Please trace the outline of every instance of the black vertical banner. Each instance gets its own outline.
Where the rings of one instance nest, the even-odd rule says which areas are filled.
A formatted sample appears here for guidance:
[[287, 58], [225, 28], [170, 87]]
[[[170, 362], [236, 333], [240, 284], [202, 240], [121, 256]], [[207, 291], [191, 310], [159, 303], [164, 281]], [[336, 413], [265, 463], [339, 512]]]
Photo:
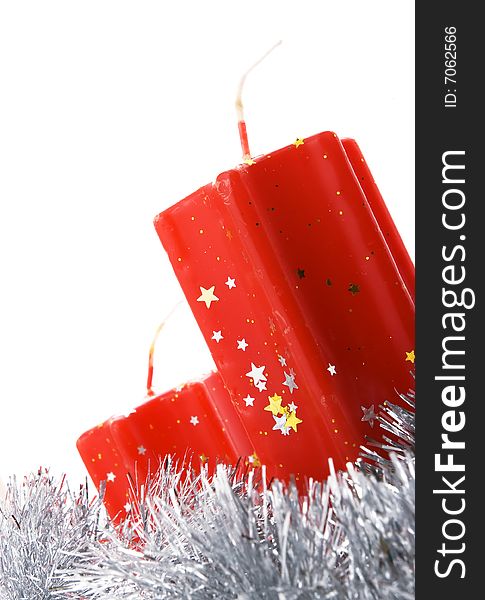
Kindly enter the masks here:
[[485, 178], [485, 158], [483, 150], [484, 98], [484, 27], [479, 15], [480, 3], [443, 1], [433, 4], [420, 2], [416, 7], [416, 108], [417, 112], [416, 151], [417, 184], [416, 199], [417, 347], [416, 351], [417, 427], [417, 598], [463, 599], [484, 597], [485, 560], [482, 548], [485, 540], [485, 432], [482, 410], [485, 400], [485, 327], [481, 324], [485, 267], [485, 219], [481, 216], [485, 207], [485, 193], [480, 179]]

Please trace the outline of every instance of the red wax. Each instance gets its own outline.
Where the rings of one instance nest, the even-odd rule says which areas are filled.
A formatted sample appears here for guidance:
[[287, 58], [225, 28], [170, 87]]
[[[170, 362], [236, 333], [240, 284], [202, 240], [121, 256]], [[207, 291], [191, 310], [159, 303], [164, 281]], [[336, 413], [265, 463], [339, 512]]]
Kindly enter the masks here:
[[414, 302], [415, 292], [415, 273], [414, 266], [397, 229], [390, 215], [386, 205], [360, 149], [355, 140], [351, 139], [342, 139], [342, 145], [343, 145], [356, 176], [365, 194], [371, 209], [379, 225], [402, 278]]
[[168, 453], [179, 461], [179, 468], [187, 467], [190, 461], [196, 469], [208, 461], [211, 470], [218, 459], [234, 466], [240, 455], [250, 456], [252, 449], [240, 421], [236, 417], [230, 400], [219, 375], [214, 373], [200, 381], [186, 384], [180, 389], [171, 391], [151, 399], [140, 406], [129, 415], [114, 417], [83, 434], [76, 444], [91, 477], [98, 490], [102, 481], [106, 481], [105, 505], [111, 517], [116, 520], [122, 519], [131, 508], [129, 502], [131, 485], [136, 489], [146, 481], [147, 476], [155, 474], [161, 461]]
[[236, 409], [233, 418], [242, 420], [257, 458], [268, 466], [269, 474], [286, 480], [293, 473], [299, 480], [306, 476], [321, 478], [327, 473], [327, 459], [332, 456], [338, 468], [356, 457], [366, 434], [374, 435], [371, 407], [397, 398], [395, 390], [407, 391], [411, 383], [409, 354], [414, 347], [413, 267], [355, 142], [346, 141], [345, 148], [334, 133], [326, 132], [296, 143], [218, 176], [214, 184], [209, 184], [157, 216], [154, 224]]

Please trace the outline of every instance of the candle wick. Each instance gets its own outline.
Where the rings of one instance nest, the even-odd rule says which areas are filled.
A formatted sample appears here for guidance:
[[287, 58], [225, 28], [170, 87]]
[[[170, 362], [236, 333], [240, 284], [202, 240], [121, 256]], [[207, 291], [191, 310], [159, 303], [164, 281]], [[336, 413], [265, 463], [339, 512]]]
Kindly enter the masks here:
[[246, 71], [242, 76], [239, 83], [236, 100], [236, 108], [238, 120], [238, 126], [241, 145], [243, 156], [243, 160], [247, 160], [251, 158], [249, 147], [246, 125], [244, 115], [244, 108], [242, 100], [242, 94], [245, 81], [249, 73], [256, 67], [277, 47], [283, 42], [279, 40]]
[[164, 320], [160, 324], [157, 328], [154, 335], [149, 351], [148, 373], [147, 380], [147, 397], [153, 397], [155, 394], [152, 388], [153, 382], [153, 362], [155, 347], [160, 333], [163, 328], [175, 311], [182, 303], [181, 301], [175, 305]]

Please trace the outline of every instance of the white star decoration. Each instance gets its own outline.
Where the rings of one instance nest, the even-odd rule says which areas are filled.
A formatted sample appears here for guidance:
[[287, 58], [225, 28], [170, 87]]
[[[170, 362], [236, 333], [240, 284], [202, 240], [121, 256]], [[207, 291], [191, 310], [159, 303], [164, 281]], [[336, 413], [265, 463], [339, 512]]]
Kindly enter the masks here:
[[237, 349], [240, 350], [245, 351], [248, 346], [248, 344], [245, 339], [244, 337], [242, 340], [237, 340]]
[[130, 512], [132, 508], [131, 504], [128, 501], [124, 506], [124, 508], [126, 512]]
[[257, 387], [260, 392], [267, 390], [266, 385], [266, 381], [260, 381], [254, 385]]
[[294, 389], [298, 389], [298, 387], [296, 383], [295, 382], [295, 375], [284, 372], [285, 378], [285, 383], [284, 381], [282, 385], [284, 385], [288, 387], [291, 394], [292, 394]]
[[215, 286], [211, 286], [211, 287], [207, 289], [201, 286], [200, 285], [201, 296], [196, 300], [199, 302], [205, 302], [206, 306], [208, 309], [211, 307], [211, 303], [219, 300], [219, 298], [214, 295]]
[[222, 335], [222, 334], [221, 330], [217, 331], [213, 331], [213, 335], [211, 339], [215, 340], [218, 344], [220, 341], [220, 340], [224, 339]]
[[285, 366], [287, 365], [286, 360], [283, 356], [279, 355], [278, 356], [278, 361], [280, 362], [281, 366]]
[[116, 478], [116, 476], [113, 472], [109, 472], [106, 477], [108, 482], [114, 482]]
[[284, 414], [280, 417], [273, 415], [274, 420], [275, 424], [272, 429], [274, 430], [278, 430], [282, 431], [285, 427], [286, 419], [286, 415]]
[[298, 406], [292, 402], [288, 404], [288, 411], [289, 409], [290, 413], [292, 412], [296, 412]]
[[228, 276], [228, 278], [226, 282], [224, 283], [229, 287], [227, 288], [232, 289], [236, 287], [235, 279]]
[[265, 366], [257, 367], [256, 367], [254, 363], [251, 362], [251, 370], [247, 373], [246, 374], [247, 377], [252, 378], [255, 385], [259, 382], [262, 381], [266, 381], [267, 379], [264, 374]]
[[143, 445], [139, 445], [141, 446], [138, 446], [137, 451], [139, 455], [145, 455], [146, 451], [146, 449]]
[[363, 407], [365, 406], [361, 406], [361, 410], [364, 412], [363, 416], [360, 420], [364, 422], [367, 421], [372, 428], [374, 424], [374, 420], [375, 420], [377, 416], [374, 410], [374, 405], [372, 405], [368, 408]]
[[337, 375], [336, 374], [336, 369], [335, 365], [331, 365], [329, 362], [329, 365], [327, 369], [329, 372], [331, 376]]
[[253, 407], [253, 405], [255, 398], [251, 397], [249, 394], [244, 398], [243, 399], [246, 405], [246, 407], [250, 406]]
[[190, 418], [190, 422], [193, 426], [197, 426], [195, 425], [199, 424], [199, 420], [197, 416], [193, 416]]

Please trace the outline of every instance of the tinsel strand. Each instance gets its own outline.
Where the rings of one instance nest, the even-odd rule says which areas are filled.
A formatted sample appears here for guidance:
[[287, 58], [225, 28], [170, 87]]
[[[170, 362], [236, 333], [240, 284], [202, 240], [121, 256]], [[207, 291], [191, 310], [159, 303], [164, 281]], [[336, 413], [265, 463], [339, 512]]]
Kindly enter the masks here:
[[167, 456], [155, 477], [134, 489], [132, 511], [122, 527], [115, 528], [106, 518], [100, 501], [90, 501], [85, 487], [73, 495], [64, 481], [58, 482], [43, 472], [19, 482], [12, 480], [1, 519], [0, 600], [72, 598], [83, 599], [150, 599], [292, 600], [317, 599], [358, 600], [411, 600], [414, 596], [414, 392], [400, 395], [407, 408], [385, 401], [376, 419], [384, 433], [381, 440], [369, 439], [358, 464], [348, 466], [345, 472], [335, 472], [330, 460], [331, 474], [325, 482], [309, 481], [306, 495], [299, 495], [295, 486], [274, 482], [268, 487], [263, 474], [218, 464], [214, 476], [184, 470]]

